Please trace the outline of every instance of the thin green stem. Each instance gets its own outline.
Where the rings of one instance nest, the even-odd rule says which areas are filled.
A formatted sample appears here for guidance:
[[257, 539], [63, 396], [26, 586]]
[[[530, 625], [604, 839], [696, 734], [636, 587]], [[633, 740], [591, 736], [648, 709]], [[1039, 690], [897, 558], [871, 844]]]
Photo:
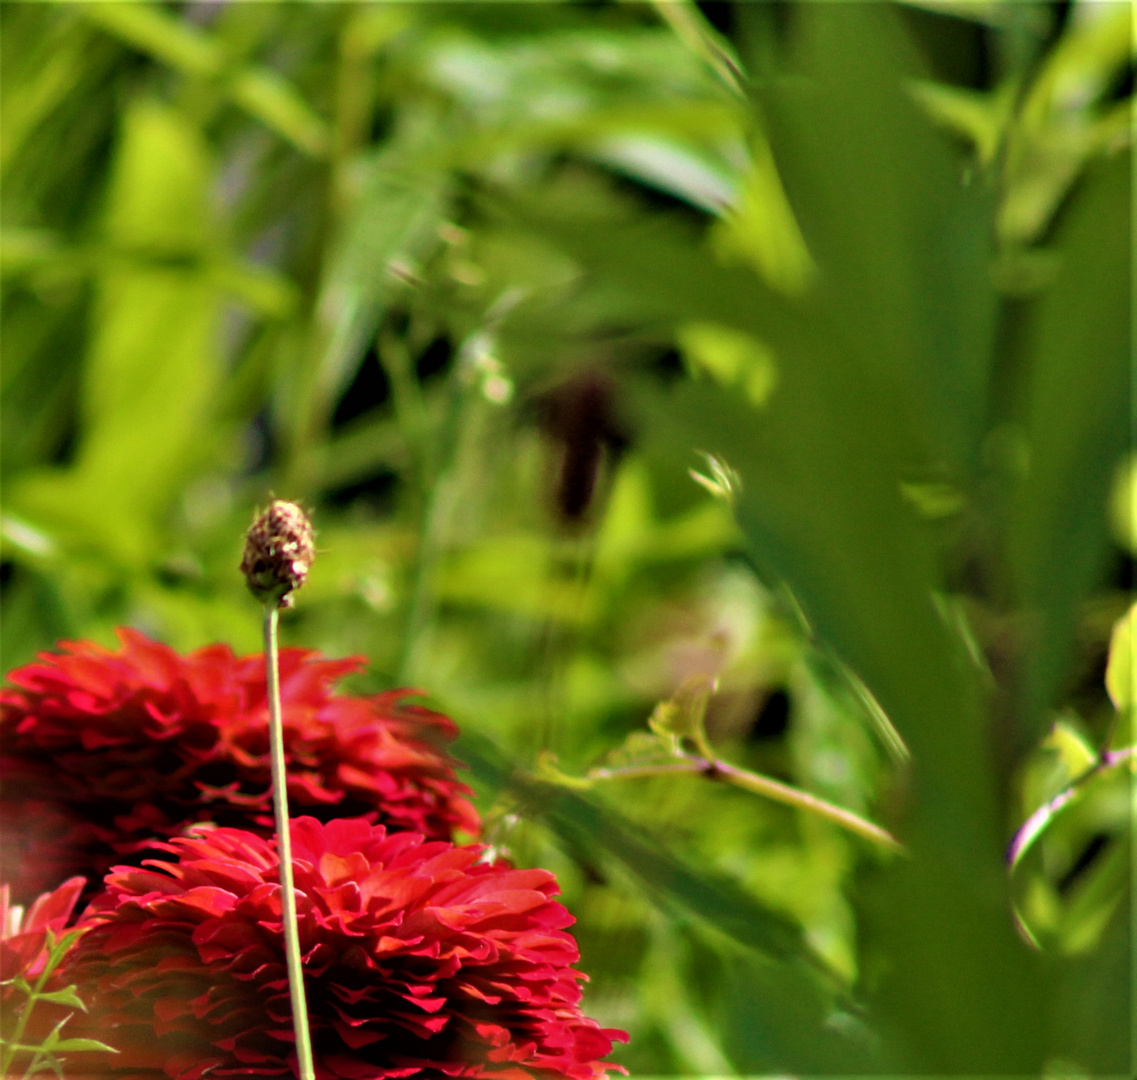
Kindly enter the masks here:
[[[19, 1051], [27, 1048], [22, 1045], [22, 1039], [32, 1012], [41, 994], [54, 965], [47, 962], [34, 986], [29, 988], [27, 1003], [20, 1013], [12, 1039], [4, 1048], [4, 1052], [0, 1057], [0, 1077], [7, 1076], [10, 1067]], [[31, 1064], [24, 1076], [30, 1075]]]
[[647, 765], [591, 770], [588, 774], [589, 780], [637, 779], [678, 773], [702, 776], [727, 783], [786, 805], [810, 812], [893, 852], [901, 853], [905, 850], [898, 840], [882, 828], [852, 812], [811, 794], [760, 774], [736, 767], [713, 757], [699, 757], [685, 754], [675, 761]]
[[270, 715], [270, 746], [275, 824], [277, 833], [283, 926], [294, 1033], [301, 1080], [315, 1080], [299, 941], [289, 825], [282, 714], [280, 698], [277, 639], [278, 610], [274, 600], [265, 604], [264, 633], [268, 700]]

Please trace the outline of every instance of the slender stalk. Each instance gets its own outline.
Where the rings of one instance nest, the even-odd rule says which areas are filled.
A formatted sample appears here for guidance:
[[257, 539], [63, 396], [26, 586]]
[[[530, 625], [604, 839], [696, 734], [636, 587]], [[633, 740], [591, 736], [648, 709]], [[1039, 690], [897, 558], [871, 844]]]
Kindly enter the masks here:
[[6, 1043], [0, 1040], [0, 1077], [6, 1077], [15, 1058], [22, 1050], [33, 1054], [32, 1058], [23, 1075], [25, 1078], [32, 1076], [43, 1056], [44, 1048], [24, 1045], [22, 1041], [31, 1013], [42, 995], [49, 978], [58, 966], [66, 949], [80, 932], [74, 930], [60, 942], [56, 941], [53, 932], [49, 929], [46, 933], [46, 946], [48, 953], [44, 966], [34, 985], [28, 985], [26, 1005], [22, 1008], [11, 1040]]
[[280, 698], [277, 641], [278, 610], [276, 601], [270, 599], [265, 605], [264, 634], [268, 699], [270, 715], [270, 745], [274, 812], [278, 846], [282, 915], [294, 1033], [301, 1080], [315, 1080], [299, 942], [288, 813], [282, 714]]
[[[3, 1046], [3, 1052], [0, 1056], [0, 1076], [8, 1076], [8, 1071], [16, 1056], [21, 1050], [31, 1049], [22, 1045], [23, 1036], [32, 1011], [41, 993], [51, 970], [45, 967], [34, 986], [30, 988], [26, 1005], [21, 1010], [15, 1031], [10, 1042]], [[30, 1075], [30, 1064], [29, 1069], [24, 1075]]]
[[705, 776], [769, 798], [780, 803], [813, 813], [884, 848], [899, 853], [905, 851], [899, 841], [884, 829], [852, 812], [811, 794], [760, 774], [736, 767], [713, 757], [698, 757], [684, 754], [676, 761], [637, 766], [592, 769], [588, 774], [588, 780], [636, 779], [680, 773]]

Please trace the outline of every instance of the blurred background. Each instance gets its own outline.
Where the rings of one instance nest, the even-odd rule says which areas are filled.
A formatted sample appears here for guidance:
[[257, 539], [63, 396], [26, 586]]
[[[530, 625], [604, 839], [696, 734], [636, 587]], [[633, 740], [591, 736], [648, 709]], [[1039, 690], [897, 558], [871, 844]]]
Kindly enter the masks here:
[[[128, 624], [183, 651], [221, 640], [243, 653], [259, 649], [259, 611], [237, 572], [245, 527], [271, 496], [300, 500], [313, 514], [321, 554], [282, 631], [286, 643], [368, 658], [353, 692], [417, 685], [457, 720], [490, 843], [517, 862], [556, 870], [577, 923], [589, 1014], [632, 1035], [614, 1057], [636, 1075], [902, 1072], [1129, 1075], [1133, 692], [1130, 599], [1137, 466], [1129, 452], [1133, 25], [1127, 2], [935, 0], [912, 3], [708, 2], [22, 3], [0, 5], [0, 287], [3, 293], [1, 651], [5, 672], [64, 638], [115, 643], [114, 627]], [[887, 825], [909, 846], [898, 858], [813, 815], [695, 775], [574, 783], [591, 768], [658, 760], [662, 745], [646, 724], [653, 707], [698, 674], [718, 678], [705, 723], [718, 755]], [[1003, 864], [1007, 843], [1033, 812], [1067, 789], [1075, 796], [1041, 819], [1012, 876]]]

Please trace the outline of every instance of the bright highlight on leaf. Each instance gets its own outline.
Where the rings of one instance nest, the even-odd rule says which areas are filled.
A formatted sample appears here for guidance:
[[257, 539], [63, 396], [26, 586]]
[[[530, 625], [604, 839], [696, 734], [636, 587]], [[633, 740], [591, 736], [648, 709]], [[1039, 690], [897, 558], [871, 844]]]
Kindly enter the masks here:
[[1137, 702], [1137, 604], [1134, 604], [1125, 615], [1114, 626], [1111, 636], [1105, 680], [1110, 699], [1119, 713], [1131, 714]]
[[739, 388], [754, 406], [761, 408], [766, 405], [777, 384], [777, 370], [773, 354], [769, 348], [746, 333], [713, 323], [689, 323], [681, 328], [678, 335], [679, 344], [691, 369], [696, 372], [704, 372], [721, 385]]

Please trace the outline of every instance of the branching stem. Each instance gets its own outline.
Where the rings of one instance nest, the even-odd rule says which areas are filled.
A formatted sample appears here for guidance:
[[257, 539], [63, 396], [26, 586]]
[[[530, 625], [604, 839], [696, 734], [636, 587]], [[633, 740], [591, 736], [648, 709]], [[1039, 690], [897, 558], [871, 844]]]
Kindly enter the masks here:
[[289, 987], [296, 1047], [301, 1080], [315, 1080], [299, 942], [289, 825], [282, 714], [280, 699], [277, 636], [278, 612], [276, 601], [265, 603], [264, 634], [268, 699], [270, 718], [270, 744], [274, 813], [278, 846], [282, 915]]
[[683, 753], [674, 761], [624, 767], [592, 769], [587, 775], [589, 780], [627, 780], [674, 774], [702, 775], [766, 797], [783, 804], [813, 813], [890, 851], [901, 853], [905, 850], [898, 840], [882, 828], [852, 812], [809, 793], [763, 775], [731, 765], [713, 756], [702, 757]]

